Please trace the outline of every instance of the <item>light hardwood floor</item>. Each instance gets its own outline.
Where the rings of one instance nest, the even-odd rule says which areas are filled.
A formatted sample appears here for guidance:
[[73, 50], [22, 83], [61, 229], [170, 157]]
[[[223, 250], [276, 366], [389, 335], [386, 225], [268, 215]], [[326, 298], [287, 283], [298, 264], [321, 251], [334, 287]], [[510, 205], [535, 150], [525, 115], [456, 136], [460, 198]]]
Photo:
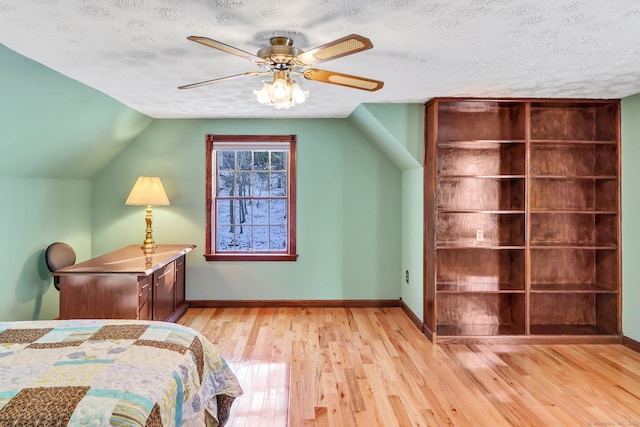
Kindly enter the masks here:
[[537, 426], [640, 426], [640, 354], [620, 345], [464, 345], [432, 346], [399, 308], [231, 308], [227, 309], [189, 309], [179, 322], [202, 332], [217, 345], [236, 373], [245, 393], [234, 402], [228, 426], [236, 427], [323, 426]]

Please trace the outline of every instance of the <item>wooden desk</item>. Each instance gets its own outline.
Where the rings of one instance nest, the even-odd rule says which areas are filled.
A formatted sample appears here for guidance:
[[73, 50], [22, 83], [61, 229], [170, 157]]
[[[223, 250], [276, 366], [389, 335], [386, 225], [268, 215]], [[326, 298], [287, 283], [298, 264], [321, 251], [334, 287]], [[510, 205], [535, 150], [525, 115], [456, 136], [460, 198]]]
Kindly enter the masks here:
[[196, 245], [159, 245], [153, 254], [146, 256], [138, 245], [133, 245], [56, 271], [52, 275], [60, 277], [60, 319], [104, 318], [156, 320], [175, 322], [183, 315], [188, 306], [185, 300], [185, 256]]

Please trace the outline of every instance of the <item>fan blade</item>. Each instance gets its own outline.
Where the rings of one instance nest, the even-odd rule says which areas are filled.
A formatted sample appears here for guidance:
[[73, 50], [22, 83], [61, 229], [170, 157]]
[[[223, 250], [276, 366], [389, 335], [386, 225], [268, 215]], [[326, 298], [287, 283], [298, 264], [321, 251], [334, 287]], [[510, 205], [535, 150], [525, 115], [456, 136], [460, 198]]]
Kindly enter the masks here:
[[303, 74], [306, 79], [349, 87], [369, 91], [376, 91], [382, 88], [384, 84], [382, 81], [375, 80], [362, 77], [329, 71], [316, 69], [307, 69]]
[[178, 89], [188, 89], [221, 82], [238, 78], [267, 74], [271, 74], [271, 71], [264, 72], [247, 72], [240, 74], [214, 79], [200, 82], [181, 86], [178, 87]]
[[198, 36], [190, 36], [186, 39], [196, 42], [240, 57], [251, 61], [258, 64], [266, 62], [263, 58], [257, 56], [247, 52], [239, 49], [217, 41], [213, 40], [209, 38]]
[[371, 49], [373, 46], [370, 40], [362, 36], [355, 34], [341, 38], [297, 55], [294, 59], [295, 63], [302, 66], [308, 66], [327, 61], [366, 50]]

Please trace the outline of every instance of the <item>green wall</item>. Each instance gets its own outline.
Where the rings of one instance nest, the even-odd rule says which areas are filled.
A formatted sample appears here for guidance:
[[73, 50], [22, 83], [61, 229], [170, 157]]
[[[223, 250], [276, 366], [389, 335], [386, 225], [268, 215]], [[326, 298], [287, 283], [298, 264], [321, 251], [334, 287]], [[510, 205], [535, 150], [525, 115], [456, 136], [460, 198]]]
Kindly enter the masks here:
[[152, 119], [93, 89], [14, 52], [0, 44], [0, 83], [2, 87], [0, 98], [0, 176], [23, 177], [89, 179], [105, 166], [127, 145], [129, 141], [150, 123]]
[[4, 202], [0, 211], [0, 221], [3, 225], [0, 247], [0, 320], [49, 319], [57, 316], [59, 296], [52, 283], [44, 262], [44, 250], [53, 241], [63, 241], [72, 245], [76, 251], [78, 260], [91, 258], [91, 177], [113, 159], [137, 133], [150, 123], [151, 119], [127, 107], [102, 93], [77, 82], [14, 52], [0, 44], [0, 83], [2, 90], [0, 97], [0, 193]]
[[424, 158], [424, 104], [364, 104], [364, 106], [380, 123], [406, 151], [414, 159], [415, 163], [407, 168], [414, 168], [423, 164]]
[[640, 185], [640, 169], [637, 165], [640, 161], [640, 94], [622, 100], [622, 241], [622, 264], [623, 276], [622, 280], [623, 292], [623, 333], [628, 337], [640, 342], [640, 311], [637, 306], [640, 301], [640, 269], [638, 261], [640, 257]]
[[[424, 106], [420, 104], [362, 104], [355, 109], [348, 119], [357, 126], [372, 144], [376, 145], [401, 171], [401, 267], [398, 277], [401, 292], [400, 296], [413, 313], [419, 318], [423, 319], [423, 231], [423, 177], [424, 145]], [[409, 283], [407, 283], [406, 275], [409, 271]]]
[[78, 260], [90, 258], [91, 232], [91, 183], [87, 180], [67, 180], [0, 177], [0, 193], [4, 199], [3, 209], [0, 209], [0, 222], [3, 226], [0, 248], [0, 321], [13, 320], [52, 319], [58, 315], [59, 297], [58, 291], [54, 288], [44, 261], [44, 251], [49, 244], [56, 241], [63, 241], [73, 246], [76, 251]]
[[[424, 199], [423, 182], [423, 168], [415, 168], [403, 171], [401, 185], [402, 215], [401, 226], [402, 245], [401, 292], [401, 297], [405, 303], [418, 318], [423, 320], [424, 316], [423, 311], [423, 239], [423, 203]], [[409, 283], [406, 282], [406, 271], [409, 271]]]
[[[144, 209], [123, 204], [137, 175], [157, 175], [162, 179], [172, 206], [154, 208], [154, 237], [157, 243], [193, 243], [198, 246], [187, 258], [187, 298], [192, 300], [345, 299], [397, 299], [400, 294], [399, 273], [401, 254], [401, 174], [394, 164], [347, 119], [310, 119], [306, 120], [156, 120], [93, 180], [93, 229], [92, 252], [99, 254], [127, 245], [141, 243], [144, 236]], [[297, 245], [299, 257], [298, 262], [206, 262], [203, 257], [205, 237], [205, 137], [207, 133], [232, 134], [296, 134], [298, 138], [297, 153]]]

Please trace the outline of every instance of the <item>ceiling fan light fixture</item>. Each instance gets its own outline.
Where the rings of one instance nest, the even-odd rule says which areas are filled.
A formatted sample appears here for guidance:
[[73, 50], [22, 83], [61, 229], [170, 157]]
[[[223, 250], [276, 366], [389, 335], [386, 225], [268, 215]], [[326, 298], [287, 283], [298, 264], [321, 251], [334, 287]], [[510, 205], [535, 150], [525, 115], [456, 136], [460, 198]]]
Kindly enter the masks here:
[[384, 82], [363, 77], [334, 72], [310, 67], [316, 64], [373, 48], [370, 40], [357, 34], [352, 34], [314, 48], [305, 52], [293, 45], [293, 40], [288, 37], [271, 37], [270, 46], [259, 49], [256, 55], [206, 37], [196, 36], [189, 36], [188, 39], [212, 48], [249, 60], [258, 66], [259, 72], [250, 72], [179, 86], [178, 89], [187, 89], [244, 77], [263, 75], [273, 73], [272, 81], [266, 82], [261, 89], [253, 91], [259, 103], [279, 109], [288, 109], [307, 100], [310, 92], [302, 90], [297, 80], [292, 79], [291, 75], [297, 76], [302, 75], [305, 79], [323, 83], [328, 83], [372, 92], [382, 89]]
[[273, 81], [265, 83], [260, 90], [254, 90], [253, 92], [258, 102], [265, 105], [272, 106], [277, 109], [288, 109], [296, 105], [304, 102], [308, 96], [309, 92], [301, 89], [298, 83], [294, 82], [290, 77], [288, 72], [284, 71], [275, 71]]

